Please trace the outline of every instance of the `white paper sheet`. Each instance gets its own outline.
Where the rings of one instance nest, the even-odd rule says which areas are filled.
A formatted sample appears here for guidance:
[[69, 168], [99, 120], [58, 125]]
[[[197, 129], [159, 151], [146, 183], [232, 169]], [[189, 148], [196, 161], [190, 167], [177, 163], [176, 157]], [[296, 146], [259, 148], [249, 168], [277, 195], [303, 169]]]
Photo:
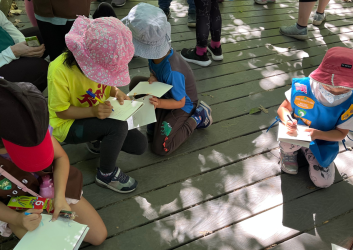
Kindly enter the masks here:
[[124, 100], [124, 104], [122, 105], [120, 105], [116, 98], [111, 97], [106, 100], [109, 101], [110, 101], [111, 105], [112, 105], [114, 110], [108, 118], [124, 121], [125, 121], [130, 117], [137, 112], [137, 111], [143, 104], [143, 102], [127, 100]]
[[126, 95], [130, 96], [134, 96], [142, 94], [155, 96], [159, 98], [161, 97], [172, 88], [172, 85], [169, 85], [164, 83], [158, 82], [154, 82], [151, 84], [148, 83], [150, 82], [140, 82], [137, 86]]
[[287, 129], [285, 125], [280, 122], [279, 124], [278, 135], [278, 141], [280, 141], [285, 142], [304, 147], [309, 147], [311, 140], [312, 142], [309, 132], [305, 132], [305, 129], [309, 128], [308, 126], [298, 125], [297, 126], [298, 130], [297, 132], [297, 136], [292, 136], [287, 134]]
[[136, 113], [127, 120], [128, 124], [128, 128], [129, 130], [140, 127], [156, 122], [156, 117], [155, 112], [154, 105], [150, 103], [149, 99], [153, 96], [149, 95], [142, 98], [136, 99], [135, 101], [143, 102], [144, 104]]
[[80, 224], [74, 221], [70, 221], [59, 217], [55, 222], [51, 221], [53, 215], [42, 214], [42, 221], [38, 227], [38, 228], [31, 232], [27, 232], [14, 249], [15, 250], [26, 250], [30, 249], [41, 250], [49, 250], [47, 249], [56, 250], [78, 250], [81, 244], [89, 229], [87, 225]]

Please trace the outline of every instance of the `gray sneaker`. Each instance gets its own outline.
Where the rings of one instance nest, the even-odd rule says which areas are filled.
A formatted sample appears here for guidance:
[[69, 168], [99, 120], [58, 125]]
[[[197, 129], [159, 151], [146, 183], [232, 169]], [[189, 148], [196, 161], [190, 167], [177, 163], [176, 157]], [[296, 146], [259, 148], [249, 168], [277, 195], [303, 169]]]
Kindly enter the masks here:
[[120, 7], [125, 5], [126, 4], [126, 0], [112, 0], [111, 5], [114, 7]]
[[286, 173], [294, 175], [298, 173], [298, 169], [297, 156], [298, 152], [297, 151], [292, 153], [284, 153], [281, 149], [280, 152], [281, 162], [280, 160], [281, 169]]
[[196, 27], [196, 11], [194, 10], [189, 10], [188, 15], [188, 19], [187, 26], [190, 27]]
[[106, 176], [103, 175], [100, 170], [97, 171], [96, 180], [95, 179], [96, 184], [102, 187], [107, 188], [120, 193], [128, 193], [133, 192], [136, 188], [138, 183], [134, 178], [130, 177], [121, 171], [120, 168], [115, 168], [114, 173], [113, 171], [112, 175]]
[[325, 13], [321, 14], [315, 13], [313, 17], [313, 25], [319, 26], [326, 18], [326, 14]]
[[308, 39], [308, 33], [307, 28], [299, 29], [297, 28], [297, 24], [295, 24], [291, 26], [284, 26], [280, 27], [280, 32], [281, 34], [286, 36], [295, 38], [300, 40], [304, 40]]

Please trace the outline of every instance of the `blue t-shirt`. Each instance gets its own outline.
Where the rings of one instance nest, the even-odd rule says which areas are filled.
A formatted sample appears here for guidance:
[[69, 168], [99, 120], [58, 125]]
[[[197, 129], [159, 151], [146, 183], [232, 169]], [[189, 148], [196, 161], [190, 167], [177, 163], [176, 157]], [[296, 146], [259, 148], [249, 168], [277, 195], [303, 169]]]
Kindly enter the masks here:
[[[153, 60], [149, 59], [149, 66], [150, 70], [156, 77], [159, 82], [162, 82], [173, 86], [162, 98], [170, 99], [172, 98], [179, 101], [185, 97], [185, 105], [181, 109], [188, 113], [192, 111], [193, 107], [193, 103], [189, 97], [186, 92], [186, 81], [185, 76], [181, 72], [172, 70], [172, 64], [169, 58], [177, 56], [172, 49], [170, 53], [163, 61], [158, 64], [154, 64]], [[192, 86], [195, 90], [195, 94], [197, 94], [196, 90], [196, 86]], [[178, 61], [177, 59], [172, 61]], [[195, 85], [195, 83], [192, 84]], [[185, 65], [180, 65], [183, 66]], [[182, 67], [185, 68], [187, 67]]]

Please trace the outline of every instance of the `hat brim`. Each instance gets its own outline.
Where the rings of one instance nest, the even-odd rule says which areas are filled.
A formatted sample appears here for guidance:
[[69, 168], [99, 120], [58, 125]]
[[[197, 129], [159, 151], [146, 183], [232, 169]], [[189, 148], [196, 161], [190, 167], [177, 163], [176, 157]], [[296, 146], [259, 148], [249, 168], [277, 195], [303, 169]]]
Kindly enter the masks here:
[[329, 73], [324, 71], [319, 67], [310, 74], [309, 77], [322, 84], [338, 88], [344, 88], [353, 90], [352, 85], [352, 77], [341, 75]]
[[[84, 41], [84, 37], [81, 32], [86, 29], [90, 23], [86, 20], [83, 22], [78, 22], [70, 31], [65, 37], [65, 41], [68, 48], [73, 54], [78, 64], [86, 77], [95, 82], [106, 85], [119, 87], [128, 85], [130, 82], [130, 78], [129, 74], [128, 65], [123, 69], [113, 68], [108, 70], [108, 69], [92, 61], [89, 55], [88, 50], [85, 45]], [[98, 74], [95, 72], [99, 72]]]
[[24, 171], [29, 172], [36, 172], [41, 171], [49, 167], [52, 163], [54, 159], [54, 150], [49, 130], [48, 130], [44, 139], [39, 145], [31, 147], [25, 147], [17, 145], [4, 139], [2, 139], [5, 147], [11, 159], [16, 166]]
[[158, 46], [153, 46], [146, 44], [142, 43], [136, 39], [134, 38], [133, 37], [133, 42], [135, 49], [135, 56], [137, 56], [148, 59], [159, 59], [165, 56], [171, 48], [171, 46], [169, 42], [169, 40], [166, 35], [164, 43], [162, 45]]

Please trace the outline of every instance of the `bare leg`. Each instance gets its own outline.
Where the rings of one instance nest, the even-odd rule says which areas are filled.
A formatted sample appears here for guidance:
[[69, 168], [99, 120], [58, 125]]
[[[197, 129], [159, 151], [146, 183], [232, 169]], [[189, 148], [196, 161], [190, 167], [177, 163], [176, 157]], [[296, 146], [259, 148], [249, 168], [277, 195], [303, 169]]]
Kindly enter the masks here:
[[324, 13], [326, 7], [330, 0], [319, 0], [318, 9], [317, 7], [317, 12], [322, 13]]
[[78, 217], [74, 220], [80, 223], [87, 225], [90, 228], [84, 240], [84, 241], [89, 243], [93, 245], [99, 245], [104, 242], [107, 236], [107, 230], [101, 218], [97, 212], [87, 200], [83, 197], [82, 196], [80, 200], [77, 204], [73, 205], [70, 205], [71, 209], [78, 214]]
[[[297, 23], [302, 26], [307, 26], [310, 15], [313, 8], [316, 2], [299, 2], [299, 8], [298, 21]], [[328, 0], [323, 0], [326, 1]]]

